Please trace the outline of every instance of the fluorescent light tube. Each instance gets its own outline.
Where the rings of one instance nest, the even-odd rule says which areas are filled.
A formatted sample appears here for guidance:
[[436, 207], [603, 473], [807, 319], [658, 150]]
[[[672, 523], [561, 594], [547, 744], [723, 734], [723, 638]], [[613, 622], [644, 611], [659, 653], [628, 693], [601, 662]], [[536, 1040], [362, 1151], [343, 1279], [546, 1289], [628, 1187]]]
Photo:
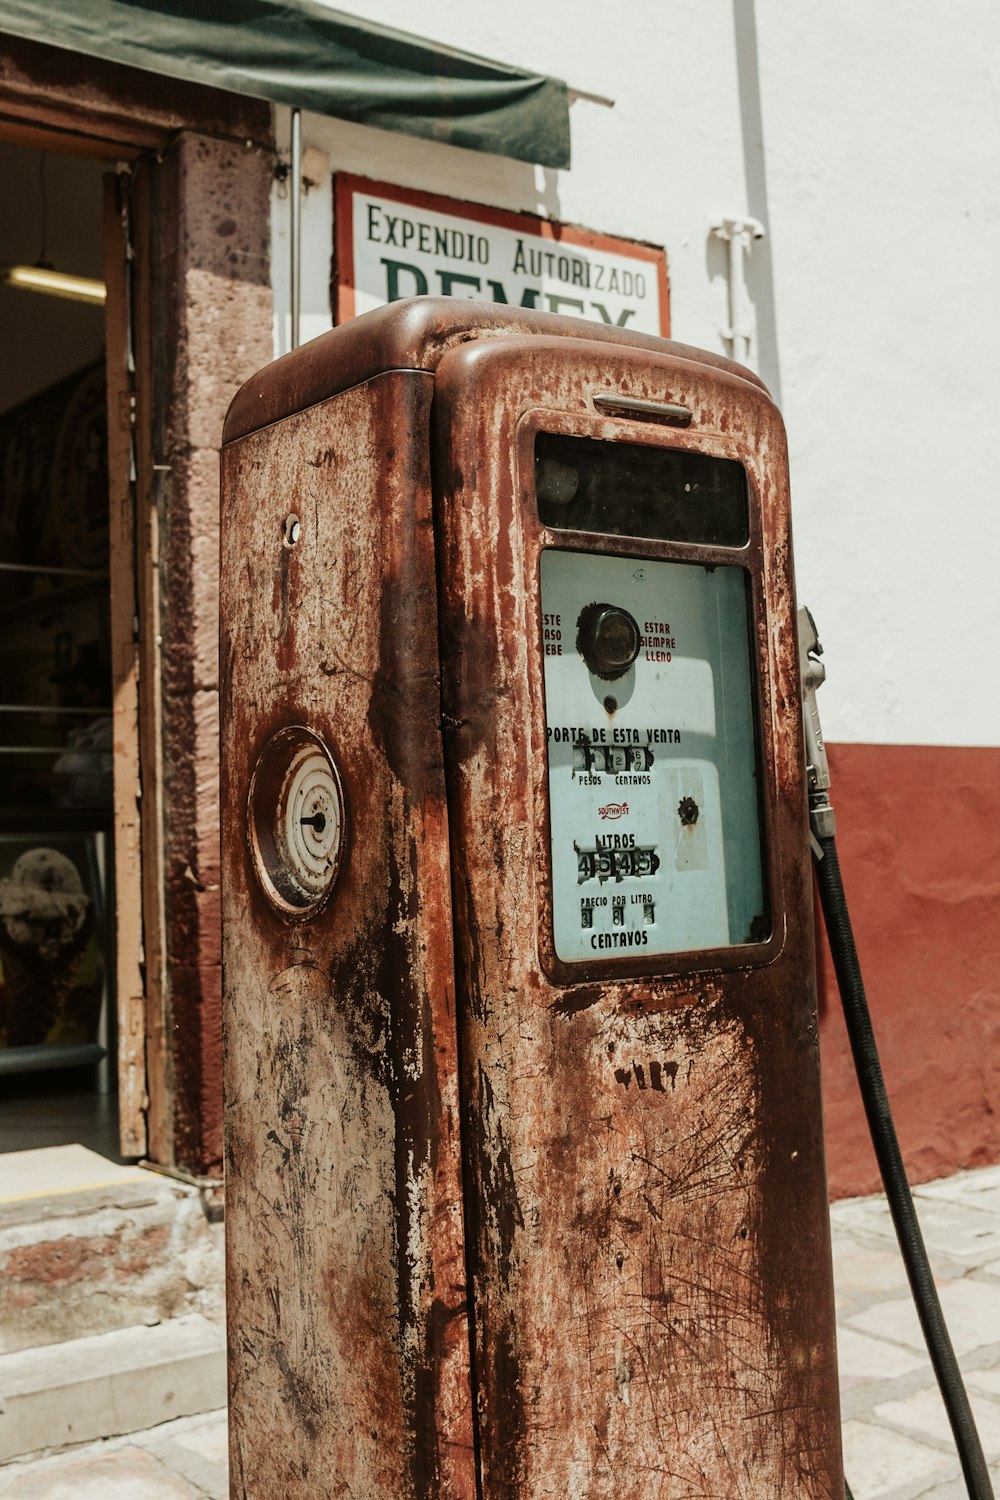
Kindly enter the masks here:
[[102, 281], [60, 272], [48, 267], [33, 265], [0, 265], [0, 281], [10, 286], [88, 303], [103, 305], [106, 299], [106, 287]]

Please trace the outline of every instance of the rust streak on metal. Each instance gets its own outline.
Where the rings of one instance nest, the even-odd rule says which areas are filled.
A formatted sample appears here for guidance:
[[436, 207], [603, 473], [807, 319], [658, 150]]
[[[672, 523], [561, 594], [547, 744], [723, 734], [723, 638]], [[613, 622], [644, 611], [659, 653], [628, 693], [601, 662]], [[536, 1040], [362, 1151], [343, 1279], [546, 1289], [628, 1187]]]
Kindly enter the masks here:
[[[463, 1065], [483, 1491], [492, 1500], [556, 1493], [620, 1500], [700, 1495], [759, 1500], [779, 1494], [828, 1498], [841, 1491], [831, 1278], [817, 1285], [816, 1266], [829, 1266], [817, 1072], [811, 1038], [810, 908], [803, 846], [800, 726], [792, 700], [795, 652], [781, 422], [765, 394], [735, 374], [659, 351], [615, 350], [536, 336], [467, 344], [448, 354], [436, 372], [436, 463], [442, 486], [440, 509], [445, 736], [457, 898], [459, 1019]], [[548, 431], [685, 446], [745, 462], [756, 504], [746, 563], [756, 575], [754, 610], [765, 737], [763, 753], [772, 901], [787, 917], [755, 955], [736, 949], [716, 955], [717, 972], [704, 977], [704, 956], [561, 963], [553, 953], [537, 556], [553, 539], [538, 523], [531, 486], [533, 432]], [[692, 428], [662, 436], [594, 416], [586, 395], [596, 388], [691, 407]], [[719, 549], [685, 546], [682, 557], [712, 566], [733, 560]], [[594, 537], [559, 532], [558, 546], [594, 550]], [[634, 540], [602, 536], [601, 551], [634, 554]], [[679, 555], [666, 544], [644, 542], [643, 555]]]
[[[814, 1019], [810, 903], [783, 427], [765, 391], [745, 371], [683, 347], [529, 313], [424, 300], [364, 317], [269, 368], [236, 397], [227, 425], [223, 554], [223, 847], [233, 1474], [248, 1493], [510, 1500], [565, 1494], [595, 1499], [832, 1500], [843, 1493]], [[766, 858], [775, 924], [757, 943], [714, 952], [563, 963], [553, 950], [538, 558], [556, 539], [538, 522], [532, 486], [534, 432], [690, 448], [745, 464], [751, 493], [751, 536], [738, 561], [750, 571]], [[285, 923], [260, 892], [245, 834], [247, 784], [268, 737], [288, 723], [307, 724], [334, 752], [345, 791], [346, 839], [336, 893], [313, 920]], [[691, 426], [670, 430], [594, 412], [593, 392], [690, 408]], [[731, 566], [725, 548], [643, 541], [643, 555]], [[635, 539], [609, 535], [598, 546], [613, 558], [635, 555]], [[563, 531], [559, 547], [595, 551], [595, 536]], [[302, 534], [289, 549], [283, 528], [293, 512]]]
[[[475, 1493], [462, 1216], [448, 842], [438, 710], [436, 605], [428, 445], [392, 445], [399, 425], [426, 430], [431, 381], [427, 376], [387, 375], [293, 420], [294, 431], [255, 433], [224, 452], [229, 523], [223, 541], [224, 784], [223, 803], [229, 1292], [236, 1327], [231, 1374], [235, 1392], [257, 1394], [232, 1404], [234, 1467], [250, 1492], [309, 1497], [324, 1492], [471, 1500]], [[311, 920], [288, 923], [264, 900], [245, 833], [249, 777], [269, 736], [291, 723], [306, 723], [329, 746], [342, 776], [346, 814], [342, 866], [334, 900]], [[293, 511], [301, 523], [297, 542], [288, 546], [284, 522]]]

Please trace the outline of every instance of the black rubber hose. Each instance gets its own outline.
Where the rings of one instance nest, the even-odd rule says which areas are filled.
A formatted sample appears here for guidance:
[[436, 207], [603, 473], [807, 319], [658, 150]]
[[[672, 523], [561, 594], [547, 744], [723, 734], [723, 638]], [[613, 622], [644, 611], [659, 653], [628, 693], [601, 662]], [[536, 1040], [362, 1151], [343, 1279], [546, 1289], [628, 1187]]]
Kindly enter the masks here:
[[952, 1429], [970, 1500], [994, 1500], [994, 1494], [968, 1398], [940, 1305], [904, 1167], [879, 1060], [854, 939], [833, 835], [817, 840], [823, 855], [814, 861], [819, 892], [854, 1061], [871, 1136], [911, 1290], [931, 1360]]

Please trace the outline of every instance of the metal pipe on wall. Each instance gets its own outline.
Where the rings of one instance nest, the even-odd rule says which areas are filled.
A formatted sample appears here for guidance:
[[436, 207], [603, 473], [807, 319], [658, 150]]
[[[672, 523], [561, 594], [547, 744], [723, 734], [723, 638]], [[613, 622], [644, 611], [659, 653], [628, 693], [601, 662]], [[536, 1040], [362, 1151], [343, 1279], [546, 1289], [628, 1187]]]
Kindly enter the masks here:
[[729, 343], [732, 358], [738, 362], [756, 367], [756, 358], [751, 359], [751, 344], [754, 332], [752, 313], [745, 280], [745, 260], [751, 253], [754, 241], [764, 239], [765, 233], [764, 226], [752, 217], [730, 217], [720, 219], [711, 226], [711, 232], [728, 244], [728, 278], [729, 324], [722, 329], [723, 336]]
[[290, 203], [291, 224], [290, 229], [290, 346], [293, 350], [300, 344], [302, 210], [302, 152], [301, 113], [299, 109], [293, 109], [291, 115], [291, 180]]

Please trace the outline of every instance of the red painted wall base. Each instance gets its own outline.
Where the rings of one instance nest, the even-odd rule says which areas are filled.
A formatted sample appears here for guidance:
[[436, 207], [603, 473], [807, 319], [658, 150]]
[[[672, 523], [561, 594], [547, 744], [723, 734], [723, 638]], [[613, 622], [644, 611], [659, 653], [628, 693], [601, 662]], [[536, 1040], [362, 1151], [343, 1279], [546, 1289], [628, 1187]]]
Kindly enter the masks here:
[[[853, 745], [829, 746], [839, 856], [878, 1046], [904, 1158], [913, 1182], [1000, 1161], [1000, 748]], [[860, 1100], [821, 917], [817, 920], [822, 1062], [830, 1192], [835, 1198], [876, 1191], [881, 1186]]]

